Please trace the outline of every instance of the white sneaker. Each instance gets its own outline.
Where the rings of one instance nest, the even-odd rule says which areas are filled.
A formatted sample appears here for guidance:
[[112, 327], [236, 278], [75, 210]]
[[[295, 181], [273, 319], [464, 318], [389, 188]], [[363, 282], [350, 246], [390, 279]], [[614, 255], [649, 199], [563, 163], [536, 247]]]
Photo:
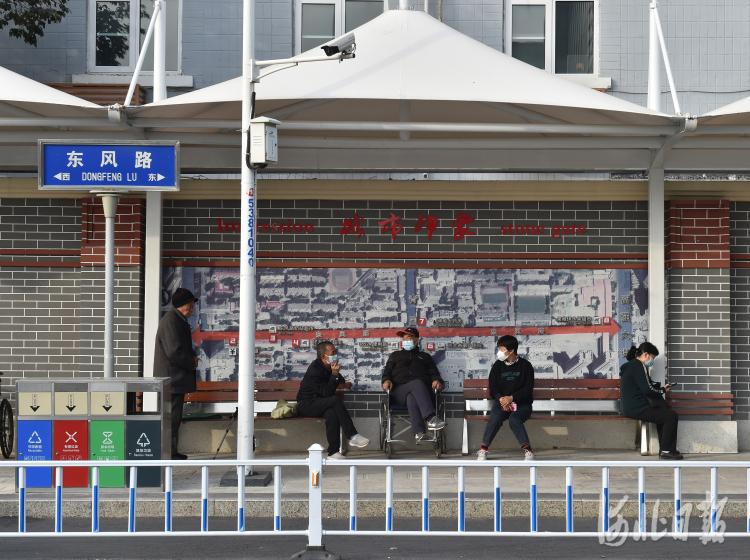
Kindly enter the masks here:
[[359, 434], [357, 434], [348, 440], [351, 445], [355, 447], [363, 448], [370, 444], [370, 440]]
[[424, 432], [420, 432], [422, 433], [415, 434], [415, 443], [418, 443], [423, 440], [422, 439], [426, 437], [426, 435]]
[[346, 458], [344, 455], [339, 452], [330, 455], [328, 455], [327, 459], [330, 460], [341, 460]]
[[434, 430], [436, 431], [445, 428], [446, 422], [442, 420], [439, 417], [435, 416], [433, 418], [426, 422], [427, 428], [430, 430]]
[[530, 449], [526, 449], [525, 452], [525, 461], [535, 461], [535, 453]]
[[487, 460], [489, 453], [487, 450], [481, 449], [477, 452], [477, 460], [482, 461]]

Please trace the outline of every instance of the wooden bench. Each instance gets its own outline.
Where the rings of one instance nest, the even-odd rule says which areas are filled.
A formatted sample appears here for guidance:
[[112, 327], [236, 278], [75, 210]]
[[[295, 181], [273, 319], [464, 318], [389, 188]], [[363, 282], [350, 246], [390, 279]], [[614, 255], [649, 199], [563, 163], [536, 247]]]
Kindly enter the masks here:
[[703, 394], [673, 393], [671, 390], [667, 395], [669, 405], [676, 411], [678, 415], [730, 415], [734, 414], [733, 405], [733, 393]]
[[[206, 419], [206, 415], [232, 416], [237, 408], [238, 398], [238, 382], [226, 381], [224, 382], [197, 382], [197, 392], [185, 394], [185, 403], [183, 411], [183, 421]], [[276, 407], [278, 401], [282, 399], [290, 403], [296, 402], [296, 398], [301, 383], [301, 379], [286, 381], [255, 379], [254, 415], [255, 420], [276, 420], [269, 415]], [[336, 395], [341, 398], [346, 390], [351, 389], [351, 382], [338, 385]], [[323, 419], [296, 416], [292, 418], [286, 418], [278, 421], [295, 420], [315, 420], [322, 423]], [[342, 432], [341, 439], [341, 452], [346, 453], [346, 439]]]
[[[548, 418], [580, 420], [585, 419], [622, 419], [619, 409], [619, 379], [535, 379], [533, 392], [534, 400], [532, 418]], [[489, 379], [465, 379], [464, 384], [465, 413], [463, 431], [462, 455], [468, 454], [468, 420], [488, 420], [490, 411], [495, 401], [489, 393]], [[587, 413], [604, 413], [596, 416]], [[540, 412], [550, 413], [547, 415], [539, 415]]]
[[[197, 382], [197, 392], [185, 394], [185, 404], [183, 415], [192, 414], [210, 414], [233, 415], [238, 402], [238, 382], [227, 381], [225, 382]], [[302, 379], [286, 381], [255, 379], [255, 390], [254, 409], [256, 420], [273, 419], [269, 416], [279, 400], [285, 400], [291, 403], [296, 402], [296, 398]], [[339, 384], [336, 394], [341, 398], [345, 390], [351, 389], [351, 383]]]

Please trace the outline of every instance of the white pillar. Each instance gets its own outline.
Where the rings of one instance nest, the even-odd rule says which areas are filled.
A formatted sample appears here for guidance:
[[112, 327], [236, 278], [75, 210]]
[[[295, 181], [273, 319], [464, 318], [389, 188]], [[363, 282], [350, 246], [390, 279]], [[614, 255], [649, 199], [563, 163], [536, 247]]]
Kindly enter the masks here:
[[158, 14], [154, 30], [154, 46], [153, 50], [154, 56], [154, 76], [153, 99], [154, 102], [163, 100], [167, 98], [166, 83], [165, 54], [166, 52], [166, 2], [163, 0], [155, 0], [154, 4], [161, 3], [161, 8]]
[[660, 111], [661, 85], [660, 87], [661, 69], [660, 46], [658, 35], [657, 24], [657, 20], [654, 12], [657, 8], [658, 4], [654, 1], [649, 6], [649, 59], [648, 82], [648, 96], [647, 107], [653, 110]]
[[[146, 198], [146, 222], [144, 272], [143, 334], [143, 377], [167, 376], [167, 372], [153, 372], [156, 331], [161, 318], [162, 260], [162, 192], [148, 192]], [[143, 407], [145, 411], [156, 411], [158, 406], [157, 401], [158, 393], [154, 392], [144, 393]]]
[[657, 359], [651, 369], [651, 376], [654, 381], [664, 382], [665, 375], [666, 349], [666, 320], [665, 307], [666, 303], [665, 284], [665, 225], [664, 202], [664, 168], [651, 167], [649, 171], [649, 207], [648, 214], [649, 234], [648, 257], [649, 322], [649, 333], [648, 338], [659, 350], [661, 359]]
[[[146, 199], [146, 239], [144, 263], [143, 344], [143, 377], [166, 376], [166, 372], [154, 372], [153, 368], [156, 333], [161, 317], [162, 259], [162, 211], [163, 197], [162, 192], [148, 192]], [[154, 30], [154, 77], [153, 102], [161, 101], [167, 98], [166, 85], [165, 54], [166, 48], [166, 2], [162, 0], [155, 0], [154, 5], [161, 4]], [[158, 392], [143, 394], [143, 410], [148, 411], [157, 411]]]
[[[253, 81], [255, 72], [254, 53], [254, 0], [243, 0], [243, 37], [242, 128], [241, 179], [241, 222], [240, 275], [240, 321], [238, 337], [239, 341], [238, 405], [237, 458], [241, 460], [252, 460], [254, 456], [254, 392], [255, 340], [255, 288], [256, 282], [255, 239], [256, 177], [255, 170], [248, 167], [244, 158], [248, 149], [246, 133], [249, 129], [252, 116], [251, 100], [253, 92]], [[253, 468], [247, 466], [246, 473], [251, 475]]]
[[107, 378], [114, 377], [114, 269], [115, 235], [114, 223], [116, 214], [119, 195], [115, 194], [105, 194], [101, 196], [105, 218], [105, 299], [104, 306], [105, 318], [103, 377]]

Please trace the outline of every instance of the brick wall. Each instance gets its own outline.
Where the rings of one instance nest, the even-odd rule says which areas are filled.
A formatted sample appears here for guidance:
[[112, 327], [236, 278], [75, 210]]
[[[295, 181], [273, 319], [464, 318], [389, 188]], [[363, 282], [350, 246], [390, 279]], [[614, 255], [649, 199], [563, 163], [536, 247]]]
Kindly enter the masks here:
[[750, 258], [750, 202], [732, 202], [730, 209], [730, 248], [733, 259], [731, 273], [730, 311], [731, 321], [732, 389], [735, 396], [735, 420], [750, 420], [750, 269], [747, 261], [737, 260], [743, 257]]
[[[145, 201], [141, 199], [128, 199], [124, 198], [119, 201], [115, 218], [115, 266], [139, 266], [143, 263], [145, 248], [145, 214], [146, 208]], [[83, 199], [81, 211], [81, 264], [85, 266], [105, 266], [106, 219], [100, 199]]]
[[[73, 199], [22, 199], [0, 198], [0, 250], [7, 250], [0, 256], [0, 260], [58, 261], [79, 261], [76, 253], [81, 247], [81, 201]], [[55, 254], [61, 252], [65, 254]]]
[[[396, 252], [589, 253], [617, 253], [625, 257], [630, 254], [647, 252], [647, 204], [642, 202], [486, 202], [396, 201], [259, 200], [258, 223], [312, 223], [314, 233], [258, 232], [259, 251], [378, 252]], [[198, 201], [164, 200], [164, 255], [176, 251], [239, 251], [240, 233], [227, 226], [227, 222], [240, 222], [239, 200]], [[451, 224], [462, 213], [475, 219], [469, 226], [475, 233], [456, 242]], [[403, 229], [394, 240], [389, 233], [382, 233], [378, 222], [391, 218], [391, 213], [402, 217]], [[341, 235], [342, 223], [356, 214], [363, 219], [362, 226], [365, 236]], [[504, 235], [501, 228], [507, 226], [545, 226], [543, 235]], [[420, 215], [438, 217], [438, 225], [429, 241], [426, 229], [414, 231]], [[586, 226], [585, 233], [552, 237], [551, 232], [554, 225], [573, 226]], [[229, 231], [217, 232], [219, 218]]]
[[730, 248], [730, 203], [726, 200], [674, 200], [668, 202], [667, 215], [668, 224], [667, 233], [667, 259], [671, 268], [729, 268]]
[[[114, 344], [115, 363], [114, 368], [116, 376], [138, 377], [142, 374], [143, 300], [144, 291], [143, 274], [139, 267], [126, 266], [115, 266], [115, 308], [114, 321], [115, 325]], [[97, 377], [103, 375], [104, 329], [104, 279], [105, 273], [103, 267], [82, 266], [80, 270], [81, 301], [80, 322], [80, 351], [79, 366], [81, 374]]]
[[78, 375], [80, 290], [80, 277], [78, 268], [20, 267], [0, 267], [0, 371], [5, 374], [0, 380], [0, 392], [4, 398], [14, 397], [16, 379], [26, 377], [69, 377]]

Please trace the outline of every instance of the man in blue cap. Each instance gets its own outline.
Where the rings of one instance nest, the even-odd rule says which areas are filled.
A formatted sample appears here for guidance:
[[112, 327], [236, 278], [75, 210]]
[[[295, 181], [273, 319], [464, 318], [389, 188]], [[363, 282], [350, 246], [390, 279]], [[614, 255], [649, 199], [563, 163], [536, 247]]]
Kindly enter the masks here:
[[442, 389], [443, 381], [431, 355], [425, 352], [418, 351], [419, 331], [412, 326], [403, 330], [397, 331], [396, 335], [402, 338], [402, 349], [394, 352], [389, 357], [382, 376], [382, 386], [387, 391], [392, 390], [393, 401], [397, 404], [406, 405], [410, 416], [412, 429], [416, 442], [420, 441], [426, 436], [426, 429], [437, 430], [445, 428], [446, 423], [436, 415], [430, 389], [438, 391]]

